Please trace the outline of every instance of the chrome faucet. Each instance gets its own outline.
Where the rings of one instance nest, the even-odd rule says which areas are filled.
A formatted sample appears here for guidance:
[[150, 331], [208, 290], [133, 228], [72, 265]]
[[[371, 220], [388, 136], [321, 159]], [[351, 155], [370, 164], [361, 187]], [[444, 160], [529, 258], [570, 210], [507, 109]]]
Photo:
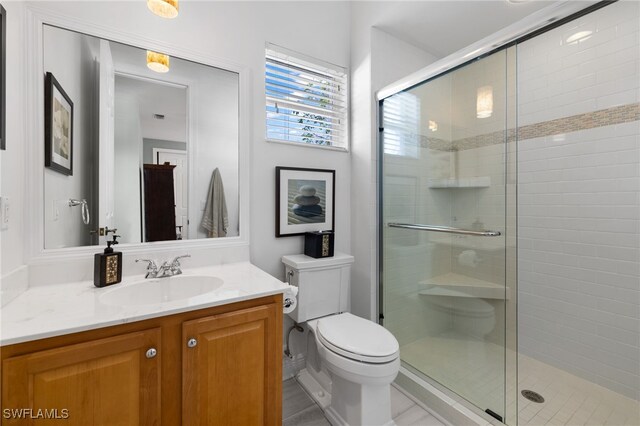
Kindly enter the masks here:
[[143, 262], [148, 262], [147, 268], [147, 272], [145, 276], [145, 279], [152, 278], [156, 278], [158, 274], [158, 268], [157, 264], [155, 260], [145, 259], [136, 259], [135, 262], [137, 263], [142, 261]]
[[177, 256], [170, 262], [165, 261], [160, 267], [158, 273], [158, 277], [162, 278], [163, 277], [178, 275], [182, 274], [181, 265], [179, 260], [183, 258], [187, 258], [192, 257], [188, 254], [185, 255]]
[[142, 261], [144, 262], [148, 262], [147, 271], [145, 278], [163, 278], [182, 274], [180, 259], [192, 257], [188, 254], [175, 257], [171, 262], [167, 261], [163, 262], [163, 264], [158, 267], [157, 263], [153, 260], [145, 259], [136, 259], [136, 262]]

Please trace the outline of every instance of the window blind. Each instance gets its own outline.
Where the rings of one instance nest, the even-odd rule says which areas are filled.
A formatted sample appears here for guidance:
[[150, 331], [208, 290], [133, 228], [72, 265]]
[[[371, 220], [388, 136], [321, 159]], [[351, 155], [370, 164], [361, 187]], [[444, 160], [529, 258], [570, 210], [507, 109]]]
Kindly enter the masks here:
[[347, 149], [348, 137], [348, 109], [347, 74], [345, 69], [269, 44], [266, 49], [265, 85], [266, 101], [266, 138], [271, 140]]

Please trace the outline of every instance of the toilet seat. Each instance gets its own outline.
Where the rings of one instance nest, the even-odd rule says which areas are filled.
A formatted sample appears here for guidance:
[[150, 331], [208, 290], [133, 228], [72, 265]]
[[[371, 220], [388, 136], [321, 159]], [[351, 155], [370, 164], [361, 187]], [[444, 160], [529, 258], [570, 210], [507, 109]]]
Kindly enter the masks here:
[[381, 364], [390, 362], [398, 358], [399, 345], [396, 339], [388, 330], [373, 322], [348, 313], [344, 313], [319, 319], [317, 323], [317, 336], [321, 343], [330, 350], [346, 358], [366, 363]]

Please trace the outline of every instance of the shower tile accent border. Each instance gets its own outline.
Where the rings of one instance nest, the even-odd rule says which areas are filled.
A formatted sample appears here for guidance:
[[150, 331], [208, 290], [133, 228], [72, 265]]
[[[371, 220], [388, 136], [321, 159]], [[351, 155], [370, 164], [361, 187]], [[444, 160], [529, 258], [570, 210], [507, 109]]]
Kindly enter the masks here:
[[[506, 134], [507, 142], [514, 142], [517, 136], [519, 141], [585, 130], [612, 125], [627, 123], [640, 120], [640, 103], [634, 103], [556, 119], [538, 123], [522, 126], [517, 129], [507, 129]], [[505, 131], [498, 131], [453, 141], [419, 135], [420, 147], [443, 151], [458, 151], [478, 148], [505, 143]]]

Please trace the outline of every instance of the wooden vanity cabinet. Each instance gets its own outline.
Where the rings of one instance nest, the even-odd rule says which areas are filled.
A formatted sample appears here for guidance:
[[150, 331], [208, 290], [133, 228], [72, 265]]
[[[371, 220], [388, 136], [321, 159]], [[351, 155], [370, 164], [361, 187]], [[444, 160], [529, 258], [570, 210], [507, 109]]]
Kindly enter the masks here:
[[282, 295], [275, 295], [258, 299], [29, 342], [1, 347], [2, 409], [31, 408], [34, 414], [38, 409], [58, 409], [57, 415], [63, 415], [62, 409], [68, 409], [68, 419], [30, 421], [4, 418], [0, 410], [1, 425], [61, 424], [70, 425], [242, 425], [281, 425], [282, 397]]
[[271, 407], [281, 406], [278, 389], [273, 385], [282, 380], [281, 372], [270, 368], [279, 363], [280, 351], [272, 350], [277, 342], [275, 326], [278, 314], [272, 305], [252, 308], [216, 316], [207, 317], [183, 323], [183, 340], [188, 343], [183, 349], [183, 425], [247, 425], [278, 424], [280, 416]]
[[[160, 328], [154, 328], [52, 349], [34, 352], [6, 359], [3, 363], [3, 387], [2, 408], [33, 408], [35, 416], [37, 409], [58, 410], [52, 414], [62, 418], [69, 416], [64, 424], [81, 425], [160, 425], [161, 388], [160, 359], [156, 348], [160, 347]], [[7, 425], [32, 424], [23, 420], [3, 420]], [[55, 423], [61, 421], [54, 418], [46, 421], [37, 419], [36, 424]], [[148, 350], [156, 351], [156, 355], [147, 358]]]

